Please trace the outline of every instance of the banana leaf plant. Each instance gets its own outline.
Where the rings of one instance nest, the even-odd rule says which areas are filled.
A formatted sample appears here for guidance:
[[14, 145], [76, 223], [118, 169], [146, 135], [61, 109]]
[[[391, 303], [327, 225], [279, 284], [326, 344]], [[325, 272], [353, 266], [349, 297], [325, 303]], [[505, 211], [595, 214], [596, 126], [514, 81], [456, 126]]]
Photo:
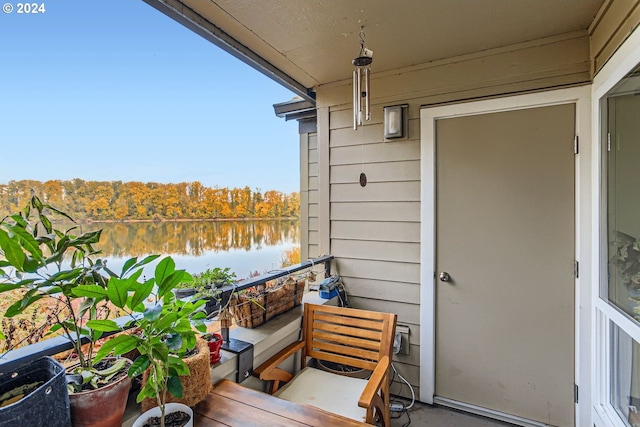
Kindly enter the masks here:
[[[102, 230], [81, 232], [79, 225], [69, 215], [42, 201], [34, 194], [20, 212], [3, 218], [0, 222], [0, 294], [6, 293], [15, 299], [3, 315], [7, 318], [24, 313], [35, 302], [48, 300], [63, 306], [63, 310], [53, 310], [54, 321], [48, 334], [61, 333], [71, 341], [79, 365], [71, 376], [77, 380], [70, 382], [70, 392], [100, 387], [107, 384], [113, 376], [124, 369], [123, 361], [110, 368], [97, 368], [95, 358], [96, 341], [102, 337], [103, 332], [91, 327], [90, 322], [118, 315], [106, 294], [89, 291], [95, 288], [106, 290], [110, 277], [116, 275], [107, 268], [105, 261], [96, 256], [100, 253], [93, 246], [99, 242]], [[54, 219], [60, 219], [71, 225], [64, 230], [54, 225]]]

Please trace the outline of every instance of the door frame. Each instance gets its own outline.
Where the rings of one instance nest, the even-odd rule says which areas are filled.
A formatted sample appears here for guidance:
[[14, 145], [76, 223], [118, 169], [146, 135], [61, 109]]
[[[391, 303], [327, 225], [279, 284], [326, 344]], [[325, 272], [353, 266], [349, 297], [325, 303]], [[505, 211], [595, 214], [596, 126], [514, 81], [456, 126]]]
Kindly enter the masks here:
[[[436, 120], [564, 104], [575, 104], [575, 130], [579, 144], [579, 154], [575, 156], [575, 183], [574, 198], [575, 220], [575, 259], [582, 262], [579, 266], [579, 277], [575, 279], [575, 308], [574, 313], [575, 335], [574, 339], [575, 351], [575, 384], [580, 386], [580, 398], [576, 408], [575, 425], [587, 425], [590, 417], [591, 361], [590, 337], [592, 324], [590, 263], [591, 249], [590, 207], [592, 178], [591, 127], [591, 86], [571, 88], [449, 105], [422, 108], [420, 114], [421, 138], [421, 226], [420, 355], [420, 401], [433, 404], [435, 392], [435, 293], [436, 289], [435, 274], [436, 226], [435, 222], [436, 156]], [[502, 416], [492, 411], [481, 411], [473, 407], [459, 407], [461, 409], [506, 421], [524, 423], [521, 419]]]

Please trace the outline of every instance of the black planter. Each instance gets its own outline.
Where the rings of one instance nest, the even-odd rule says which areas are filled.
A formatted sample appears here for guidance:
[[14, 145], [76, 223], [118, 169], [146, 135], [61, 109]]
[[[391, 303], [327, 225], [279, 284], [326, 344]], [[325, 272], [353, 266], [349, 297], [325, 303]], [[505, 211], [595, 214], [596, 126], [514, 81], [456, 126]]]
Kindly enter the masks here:
[[0, 365], [0, 395], [25, 385], [36, 383], [42, 383], [39, 387], [15, 403], [0, 408], [0, 427], [46, 426], [51, 427], [71, 427], [69, 398], [66, 386], [65, 370], [61, 364], [49, 357], [43, 357], [20, 367], [16, 369], [10, 369]]
[[206, 304], [205, 307], [205, 312], [209, 315], [219, 310], [221, 305], [219, 301], [218, 300], [214, 298], [209, 298], [211, 299], [208, 299]]
[[174, 288], [173, 291], [177, 299], [185, 298], [190, 296], [195, 295], [196, 291], [194, 288]]

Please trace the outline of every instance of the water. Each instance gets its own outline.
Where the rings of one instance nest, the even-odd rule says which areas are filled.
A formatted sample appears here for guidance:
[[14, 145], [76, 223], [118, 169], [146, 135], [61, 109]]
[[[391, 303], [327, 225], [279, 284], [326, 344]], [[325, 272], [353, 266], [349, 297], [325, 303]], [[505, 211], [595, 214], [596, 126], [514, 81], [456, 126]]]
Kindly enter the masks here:
[[130, 223], [94, 223], [82, 226], [82, 232], [103, 229], [101, 241], [95, 248], [102, 251], [101, 257], [106, 259], [109, 267], [118, 274], [126, 260], [134, 256], [143, 257], [150, 254], [171, 255], [175, 261], [177, 269], [185, 269], [192, 274], [202, 272], [208, 268], [229, 267], [240, 278], [248, 277], [252, 271], [262, 273], [280, 268], [284, 252], [298, 246], [300, 241], [299, 224], [298, 220], [263, 220], [259, 221], [221, 221], [213, 222], [191, 221]]

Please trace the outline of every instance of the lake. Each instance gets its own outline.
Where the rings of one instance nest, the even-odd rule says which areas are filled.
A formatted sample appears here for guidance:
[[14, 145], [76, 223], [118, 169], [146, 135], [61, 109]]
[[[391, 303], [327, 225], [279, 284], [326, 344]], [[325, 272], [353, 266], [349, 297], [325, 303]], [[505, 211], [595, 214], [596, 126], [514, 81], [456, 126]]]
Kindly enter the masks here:
[[249, 221], [180, 221], [120, 223], [102, 223], [96, 222], [81, 226], [84, 232], [103, 228], [102, 237], [96, 248], [102, 251], [101, 257], [105, 258], [109, 267], [118, 274], [127, 258], [135, 256], [142, 257], [149, 254], [171, 255], [176, 262], [176, 268], [184, 269], [193, 274], [201, 272], [208, 268], [229, 267], [240, 278], [248, 277], [250, 273], [257, 271], [261, 273], [280, 268], [284, 252], [300, 245], [299, 220], [251, 220]]

